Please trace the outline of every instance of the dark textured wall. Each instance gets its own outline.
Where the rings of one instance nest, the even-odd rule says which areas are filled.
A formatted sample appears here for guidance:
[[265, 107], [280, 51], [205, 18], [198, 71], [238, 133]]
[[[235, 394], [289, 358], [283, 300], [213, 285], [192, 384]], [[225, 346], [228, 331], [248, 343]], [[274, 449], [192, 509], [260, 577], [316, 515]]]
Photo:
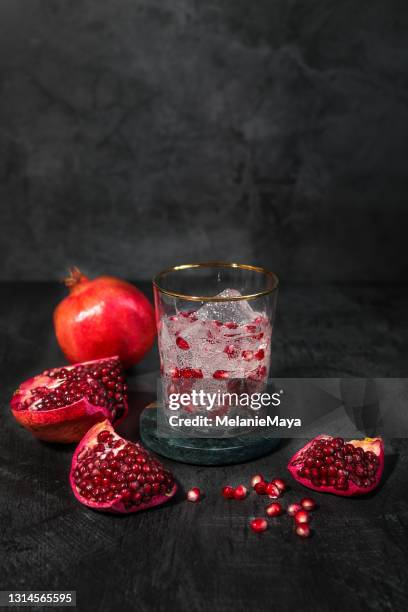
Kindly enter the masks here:
[[389, 0], [256, 0], [2, 0], [0, 7], [0, 278], [59, 279], [70, 262], [83, 266], [88, 272], [110, 272], [133, 278], [148, 278], [161, 267], [177, 262], [221, 258], [265, 264], [289, 280], [352, 281], [394, 281], [407, 279], [408, 266], [405, 248], [407, 223], [408, 93], [408, 3]]

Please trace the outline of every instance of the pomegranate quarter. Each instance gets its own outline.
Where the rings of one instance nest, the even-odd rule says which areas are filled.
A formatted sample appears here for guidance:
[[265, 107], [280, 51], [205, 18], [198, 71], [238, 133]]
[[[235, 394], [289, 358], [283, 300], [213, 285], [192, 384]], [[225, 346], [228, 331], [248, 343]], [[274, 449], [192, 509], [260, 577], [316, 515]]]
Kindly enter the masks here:
[[47, 370], [21, 384], [11, 400], [11, 409], [14, 416], [19, 423], [40, 439], [48, 441], [69, 443], [79, 441], [92, 425], [105, 419], [119, 423], [128, 413], [127, 398], [127, 388], [121, 364], [117, 356], [112, 358], [89, 362]]
[[296, 453], [289, 462], [288, 469], [292, 475], [298, 482], [311, 489], [321, 492], [326, 492], [341, 496], [355, 496], [368, 493], [376, 488], [380, 482], [384, 466], [384, 446], [381, 438], [368, 438], [346, 442], [340, 437], [333, 438], [327, 435], [320, 435], [307, 444]]
[[161, 505], [170, 499], [175, 493], [177, 489], [173, 475], [139, 443], [128, 442], [116, 434], [108, 420], [93, 426], [80, 442], [73, 456], [70, 477], [70, 484], [76, 498], [83, 504], [93, 509], [116, 513], [131, 513]]

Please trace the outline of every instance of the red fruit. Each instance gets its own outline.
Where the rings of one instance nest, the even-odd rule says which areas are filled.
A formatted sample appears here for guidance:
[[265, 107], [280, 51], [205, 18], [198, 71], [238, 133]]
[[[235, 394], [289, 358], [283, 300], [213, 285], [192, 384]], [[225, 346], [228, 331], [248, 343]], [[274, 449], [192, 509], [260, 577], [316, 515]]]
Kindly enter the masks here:
[[309, 526], [306, 522], [306, 524], [296, 524], [295, 532], [299, 537], [306, 538], [310, 536], [311, 535], [311, 531]]
[[301, 505], [297, 503], [293, 503], [288, 506], [287, 511], [290, 516], [294, 516], [296, 513], [302, 509]]
[[271, 517], [282, 515], [283, 511], [281, 504], [278, 502], [274, 502], [272, 503], [266, 507], [266, 512], [268, 516], [273, 516]]
[[286, 490], [287, 486], [285, 482], [281, 479], [276, 478], [271, 481], [279, 490], [282, 493]]
[[70, 295], [63, 299], [54, 311], [54, 324], [57, 340], [64, 354], [71, 363], [103, 358], [118, 355], [125, 368], [140, 361], [153, 344], [156, 333], [155, 321], [153, 307], [143, 293], [130, 283], [112, 277], [102, 276], [91, 281], [76, 268], [72, 268], [66, 283], [70, 290]]
[[280, 491], [277, 486], [276, 486], [271, 482], [266, 484], [265, 489], [265, 493], [271, 498], [278, 498], [280, 495]]
[[262, 475], [260, 474], [255, 474], [251, 479], [251, 485], [254, 489], [255, 487], [255, 485], [261, 482], [264, 482], [264, 479]]
[[[72, 461], [70, 476], [71, 487], [76, 498], [83, 504], [93, 509], [117, 513], [130, 513], [160, 505], [166, 502], [175, 494], [177, 487], [172, 474], [139, 443], [129, 442], [119, 437], [109, 422], [106, 420], [93, 426], [85, 435], [75, 451]], [[100, 477], [102, 482], [95, 481], [95, 476]]]
[[240, 500], [244, 499], [247, 495], [247, 489], [245, 486], [241, 485], [240, 485], [236, 487], [234, 493], [234, 498], [238, 500]]
[[[296, 453], [289, 462], [288, 468], [293, 477], [304, 486], [320, 492], [327, 492], [342, 496], [353, 496], [365, 494], [375, 489], [380, 482], [384, 466], [384, 450], [382, 438], [367, 438], [360, 440], [352, 440], [347, 443], [341, 438], [333, 438], [327, 435], [321, 435], [314, 439]], [[333, 456], [337, 458], [333, 464]]]
[[307, 523], [310, 521], [310, 517], [308, 512], [304, 510], [298, 510], [294, 515], [295, 522], [298, 524], [302, 524]]
[[266, 519], [260, 518], [256, 518], [252, 520], [251, 521], [250, 526], [252, 530], [256, 533], [258, 533], [262, 532], [266, 530], [268, 526]]
[[316, 508], [317, 504], [316, 503], [313, 499], [309, 498], [303, 498], [300, 502], [301, 505], [304, 510], [308, 511], [312, 511]]
[[248, 361], [252, 360], [252, 359], [254, 355], [253, 351], [249, 350], [246, 350], [242, 351], [242, 356], [244, 360]]
[[234, 499], [235, 497], [235, 489], [231, 486], [225, 486], [224, 488], [223, 486], [222, 493], [223, 497], [227, 499]]
[[199, 488], [195, 487], [188, 491], [187, 496], [188, 501], [192, 502], [196, 502], [200, 500], [201, 496], [201, 493]]
[[265, 495], [266, 493], [266, 487], [267, 483], [263, 481], [259, 481], [261, 482], [256, 483], [254, 487], [255, 492], [259, 495]]
[[105, 420], [120, 422], [128, 413], [127, 398], [127, 386], [124, 381], [123, 370], [118, 357], [88, 362], [48, 370], [22, 383], [13, 396], [11, 403], [12, 413], [19, 423], [34, 434], [37, 438], [48, 441], [71, 443], [79, 441], [83, 436], [95, 423]]

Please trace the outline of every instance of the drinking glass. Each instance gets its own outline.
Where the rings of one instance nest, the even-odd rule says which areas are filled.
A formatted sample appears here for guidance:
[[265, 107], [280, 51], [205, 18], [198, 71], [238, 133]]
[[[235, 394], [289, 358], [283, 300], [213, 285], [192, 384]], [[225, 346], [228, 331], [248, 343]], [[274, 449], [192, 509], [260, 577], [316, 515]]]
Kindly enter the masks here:
[[225, 414], [237, 407], [236, 396], [262, 392], [266, 387], [270, 364], [273, 322], [276, 308], [278, 279], [275, 274], [260, 267], [234, 263], [210, 262], [175, 266], [162, 271], [153, 280], [161, 371], [162, 397], [163, 407], [168, 410], [172, 393], [183, 394], [219, 392], [227, 397], [232, 396], [228, 401], [220, 400], [211, 410], [205, 397], [201, 395], [198, 402], [186, 402], [179, 410], [185, 414]]

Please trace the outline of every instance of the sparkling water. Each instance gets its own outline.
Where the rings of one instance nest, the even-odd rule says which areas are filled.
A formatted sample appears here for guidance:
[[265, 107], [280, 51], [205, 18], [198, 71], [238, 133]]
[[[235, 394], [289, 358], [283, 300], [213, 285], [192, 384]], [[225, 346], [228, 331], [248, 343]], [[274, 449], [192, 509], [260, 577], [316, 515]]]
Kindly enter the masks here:
[[[210, 302], [195, 311], [182, 311], [172, 316], [165, 316], [160, 320], [159, 345], [164, 391], [164, 400], [166, 404], [170, 393], [190, 393], [194, 389], [203, 389], [207, 392], [258, 392], [264, 389], [269, 370], [271, 337], [272, 330], [267, 314], [255, 311], [247, 300], [221, 302]], [[226, 289], [216, 297], [237, 297], [241, 295], [236, 289]], [[187, 412], [192, 412], [198, 408], [187, 407]]]

